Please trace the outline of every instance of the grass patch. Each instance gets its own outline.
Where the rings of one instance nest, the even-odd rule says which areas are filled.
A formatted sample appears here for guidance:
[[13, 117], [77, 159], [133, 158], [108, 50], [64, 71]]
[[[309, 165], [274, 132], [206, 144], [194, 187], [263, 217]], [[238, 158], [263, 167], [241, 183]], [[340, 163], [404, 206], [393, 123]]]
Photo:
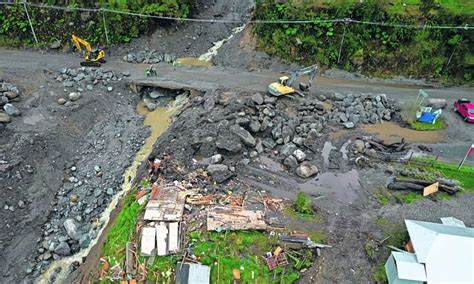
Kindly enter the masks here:
[[375, 221], [376, 224], [380, 226], [384, 226], [389, 224], [389, 220], [382, 216], [378, 216], [376, 220]]
[[[415, 168], [419, 169], [424, 172], [424, 174], [429, 176], [438, 175], [450, 179], [457, 180], [460, 184], [463, 189], [470, 192], [474, 192], [474, 167], [465, 165], [458, 171], [457, 169], [458, 165], [451, 163], [437, 161], [431, 158], [418, 158], [414, 159], [415, 163], [407, 164], [407, 167]], [[419, 165], [422, 163], [424, 165]]]
[[380, 205], [385, 206], [389, 204], [392, 200], [392, 195], [385, 187], [374, 192], [374, 195]]
[[297, 197], [295, 204], [295, 209], [298, 213], [303, 214], [311, 214], [313, 213], [312, 202], [308, 195], [303, 192], [298, 192]]
[[382, 263], [375, 268], [373, 272], [373, 277], [376, 282], [377, 280], [377, 283], [388, 283], [388, 279], [385, 270], [384, 263]]
[[446, 124], [444, 122], [441, 118], [438, 118], [435, 123], [435, 124], [424, 123], [417, 121], [413, 121], [409, 123], [410, 127], [415, 130], [420, 131], [433, 131], [440, 130], [446, 128]]
[[327, 237], [327, 236], [324, 232], [318, 231], [311, 231], [313, 232], [309, 232], [309, 236], [312, 241], [318, 243], [324, 243], [326, 241]]
[[[270, 272], [262, 256], [267, 252], [275, 249], [278, 243], [278, 236], [270, 236], [261, 232], [253, 231], [242, 231], [234, 232], [228, 231], [219, 233], [198, 230], [190, 233], [189, 238], [193, 252], [200, 262], [211, 267], [211, 279], [210, 283], [230, 283], [233, 278], [233, 269], [240, 269], [242, 283], [286, 283], [290, 284], [299, 279], [299, 273], [293, 268], [296, 263], [292, 263], [285, 268], [277, 268]], [[173, 283], [175, 270], [180, 256], [167, 256], [165, 257], [156, 257], [154, 263], [148, 266], [148, 281], [152, 283]], [[299, 263], [297, 269], [311, 266], [311, 262], [308, 261], [304, 263]], [[139, 258], [143, 264], [144, 258]]]
[[138, 217], [144, 207], [139, 205], [135, 198], [135, 191], [131, 191], [125, 198], [123, 208], [119, 213], [107, 235], [107, 238], [102, 249], [102, 255], [108, 257], [110, 265], [113, 266], [117, 263], [123, 263], [125, 256], [125, 248], [126, 244], [132, 237], [135, 232], [135, 228]]
[[418, 200], [419, 200], [423, 199], [423, 195], [421, 193], [417, 192], [403, 192], [399, 194], [397, 194], [395, 195], [397, 200], [400, 202], [408, 204], [410, 204]]
[[320, 222], [321, 220], [320, 216], [319, 215], [309, 214], [300, 213], [296, 211], [292, 208], [291, 207], [285, 209], [285, 214], [290, 217], [297, 218], [308, 221], [313, 221]]

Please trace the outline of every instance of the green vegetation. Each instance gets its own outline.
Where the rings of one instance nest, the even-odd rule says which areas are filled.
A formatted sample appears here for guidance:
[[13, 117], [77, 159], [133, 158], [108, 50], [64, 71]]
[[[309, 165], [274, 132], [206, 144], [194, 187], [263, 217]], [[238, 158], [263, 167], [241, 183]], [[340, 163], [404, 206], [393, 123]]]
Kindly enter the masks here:
[[[211, 283], [230, 283], [233, 278], [232, 269], [240, 269], [242, 283], [292, 283], [299, 278], [299, 274], [294, 270], [293, 265], [297, 266], [301, 269], [311, 265], [310, 257], [305, 261], [294, 262], [285, 269], [278, 268], [270, 272], [264, 261], [263, 256], [266, 252], [275, 250], [277, 243], [277, 236], [269, 236], [263, 233], [254, 231], [244, 232], [246, 231], [232, 232], [228, 231], [218, 233], [197, 230], [190, 233], [190, 239], [193, 252], [198, 259], [205, 265], [211, 266]], [[157, 272], [148, 274], [148, 281], [163, 283], [172, 277], [168, 271], [174, 271], [176, 267], [178, 258], [169, 256], [171, 257], [156, 257], [154, 262], [148, 269]], [[302, 259], [299, 255], [297, 259]]]
[[300, 192], [297, 194], [297, 198], [295, 204], [295, 211], [301, 214], [312, 214], [313, 212], [311, 199], [303, 192]]
[[422, 194], [419, 192], [403, 192], [396, 195], [395, 196], [398, 201], [404, 203], [410, 204], [418, 200], [420, 200], [424, 198]]
[[[474, 45], [470, 30], [454, 29], [419, 29], [400, 27], [391, 27], [370, 25], [323, 22], [320, 20], [350, 18], [357, 20], [412, 25], [444, 25], [463, 26], [474, 21], [474, 4], [461, 1], [408, 0], [386, 1], [371, 0], [367, 1], [295, 1], [282, 2], [271, 0], [257, 0], [254, 19], [277, 20], [309, 20], [313, 22], [301, 25], [291, 24], [256, 24], [252, 29], [258, 37], [260, 48], [287, 61], [296, 61], [304, 65], [316, 63], [330, 67], [338, 67], [350, 71], [357, 71], [370, 75], [382, 77], [397, 75], [401, 75], [459, 82], [471, 82], [474, 69], [471, 58], [474, 53]], [[340, 43], [344, 37], [342, 48]]]
[[411, 128], [415, 129], [413, 130], [423, 131], [427, 131], [440, 130], [446, 128], [446, 126], [442, 118], [438, 118], [435, 123], [435, 124], [424, 123], [417, 121], [412, 121], [410, 124]]
[[458, 171], [457, 169], [458, 165], [456, 164], [438, 161], [434, 159], [430, 158], [416, 158], [414, 162], [407, 165], [407, 167], [412, 168], [419, 168], [422, 173], [420, 178], [429, 178], [435, 176], [440, 176], [451, 179], [457, 180], [460, 184], [463, 189], [470, 192], [474, 192], [474, 167], [469, 166], [465, 165]]
[[377, 280], [377, 283], [388, 283], [388, 279], [386, 274], [385, 269], [384, 263], [382, 263], [376, 267], [373, 271], [373, 277], [376, 282]]
[[383, 189], [378, 189], [374, 194], [374, 195], [377, 199], [380, 205], [384, 206], [389, 204], [392, 199], [392, 194], [385, 188], [381, 188]]
[[115, 265], [117, 263], [123, 263], [125, 256], [125, 250], [126, 244], [131, 238], [132, 240], [135, 233], [135, 228], [139, 215], [143, 208], [135, 200], [134, 192], [131, 192], [125, 197], [123, 206], [111, 228], [107, 235], [107, 238], [102, 249], [102, 255], [108, 256], [108, 260], [111, 266]]
[[[71, 34], [76, 34], [94, 44], [106, 45], [106, 39], [103, 21], [105, 20], [110, 43], [128, 42], [133, 38], [150, 30], [157, 21], [150, 19], [107, 12], [86, 12], [75, 10], [75, 8], [103, 8], [154, 15], [161, 15], [185, 17], [189, 15], [189, 5], [188, 0], [172, 0], [150, 1], [145, 0], [133, 1], [116, 0], [86, 1], [77, 1], [67, 0], [59, 1], [49, 0], [46, 4], [72, 8], [68, 11], [56, 10], [29, 6], [28, 10], [41, 46], [45, 46], [58, 40], [64, 45], [71, 47]], [[23, 5], [13, 4], [11, 5], [0, 5], [0, 46], [32, 46], [34, 41]], [[43, 3], [46, 1], [29, 1]]]

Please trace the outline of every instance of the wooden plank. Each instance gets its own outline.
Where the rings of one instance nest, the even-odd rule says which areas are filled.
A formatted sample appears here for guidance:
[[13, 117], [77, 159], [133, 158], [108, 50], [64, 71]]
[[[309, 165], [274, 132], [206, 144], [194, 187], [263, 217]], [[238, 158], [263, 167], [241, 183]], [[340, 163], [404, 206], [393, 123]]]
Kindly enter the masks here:
[[423, 192], [423, 196], [427, 196], [432, 194], [438, 191], [439, 186], [439, 182], [436, 182], [424, 188]]
[[182, 216], [184, 212], [184, 207], [187, 193], [180, 191], [180, 189], [176, 187], [165, 187], [160, 189], [160, 194], [158, 195], [158, 199], [149, 201], [145, 209], [144, 219], [148, 221], [162, 221], [177, 222], [182, 220]]
[[207, 228], [209, 231], [222, 229], [220, 230], [265, 230], [267, 227], [264, 219], [264, 215], [263, 211], [258, 211], [244, 210], [240, 208], [234, 208], [219, 206], [217, 206], [209, 209], [207, 217]]
[[135, 248], [135, 244], [131, 242], [127, 242], [126, 247], [126, 258], [125, 262], [126, 266], [126, 273], [134, 275], [136, 273], [135, 268], [135, 258], [133, 252], [135, 252], [136, 246]]
[[165, 223], [162, 222], [158, 225], [156, 225], [156, 234], [157, 254], [159, 256], [164, 256], [168, 254], [167, 247], [167, 243], [168, 231], [167, 227]]
[[169, 253], [173, 253], [178, 251], [179, 249], [179, 223], [177, 222], [171, 222], [173, 223], [168, 223], [169, 230], [168, 239], [168, 247]]
[[156, 229], [151, 227], [144, 227], [142, 231], [141, 243], [141, 247], [140, 252], [142, 256], [151, 256], [155, 255], [155, 245]]

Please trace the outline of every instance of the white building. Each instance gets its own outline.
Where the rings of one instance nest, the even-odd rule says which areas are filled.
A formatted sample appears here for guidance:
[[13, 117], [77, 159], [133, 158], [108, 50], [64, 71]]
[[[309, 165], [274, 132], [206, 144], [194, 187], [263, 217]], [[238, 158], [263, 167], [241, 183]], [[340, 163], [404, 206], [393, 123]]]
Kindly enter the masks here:
[[413, 253], [402, 251], [393, 251], [385, 264], [386, 273], [390, 284], [434, 283], [441, 284], [470, 284], [474, 283], [474, 228], [467, 228], [462, 221], [452, 217], [440, 218], [443, 224], [410, 220], [405, 220], [406, 226], [410, 237], [414, 252]]

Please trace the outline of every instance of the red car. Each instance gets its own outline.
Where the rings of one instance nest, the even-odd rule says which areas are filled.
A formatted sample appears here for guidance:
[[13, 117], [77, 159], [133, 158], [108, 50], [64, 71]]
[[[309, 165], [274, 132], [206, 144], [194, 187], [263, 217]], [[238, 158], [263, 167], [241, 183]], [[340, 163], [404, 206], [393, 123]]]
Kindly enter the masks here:
[[454, 102], [454, 111], [459, 113], [464, 119], [464, 121], [470, 122], [474, 122], [474, 104], [472, 103], [468, 100], [462, 99], [460, 99]]

